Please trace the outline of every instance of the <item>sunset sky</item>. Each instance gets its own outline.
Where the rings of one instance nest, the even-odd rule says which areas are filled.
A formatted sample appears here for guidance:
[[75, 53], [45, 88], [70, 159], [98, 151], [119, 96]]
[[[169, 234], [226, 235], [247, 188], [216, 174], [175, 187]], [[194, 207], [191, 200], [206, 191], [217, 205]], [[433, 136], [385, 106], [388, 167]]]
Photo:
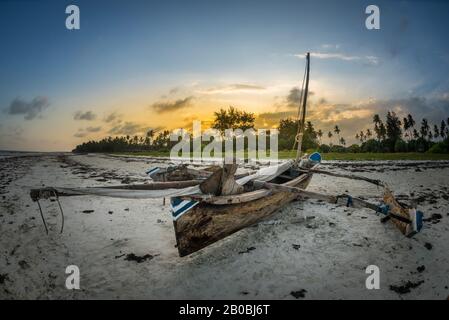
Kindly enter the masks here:
[[[190, 126], [193, 119], [203, 120], [206, 126], [217, 109], [232, 106], [256, 113], [258, 127], [274, 127], [281, 118], [296, 115], [297, 99], [292, 89], [301, 85], [305, 62], [304, 52], [311, 51], [310, 101], [308, 119], [325, 132], [338, 123], [347, 142], [354, 142], [354, 132], [370, 127], [373, 114], [384, 116], [387, 110], [395, 110], [400, 116], [411, 112], [418, 121], [425, 116], [434, 124], [449, 117], [449, 3], [441, 1], [159, 1], [0, 1], [0, 150], [69, 151], [81, 142], [106, 136], [143, 134], [150, 128], [161, 130]], [[81, 14], [81, 30], [65, 29], [65, 7], [70, 4], [78, 4]], [[366, 30], [365, 25], [365, 7], [374, 3], [380, 7], [381, 30]]]

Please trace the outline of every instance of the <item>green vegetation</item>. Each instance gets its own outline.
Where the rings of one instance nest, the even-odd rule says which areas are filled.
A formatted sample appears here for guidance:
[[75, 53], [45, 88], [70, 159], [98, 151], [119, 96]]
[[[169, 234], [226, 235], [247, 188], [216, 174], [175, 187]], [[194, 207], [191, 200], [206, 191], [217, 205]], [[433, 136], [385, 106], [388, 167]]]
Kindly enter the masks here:
[[[322, 154], [324, 160], [361, 160], [359, 161], [366, 160], [449, 160], [449, 154], [427, 153], [415, 153], [411, 152], [403, 153], [347, 153], [349, 152], [341, 153], [333, 153], [328, 153]], [[141, 152], [117, 152], [112, 154], [116, 155], [135, 156], [164, 157], [170, 157], [170, 152], [148, 151], [143, 151]], [[278, 155], [280, 159], [294, 159], [296, 155], [296, 151], [290, 150], [292, 151], [280, 151]]]
[[[336, 153], [333, 152], [329, 153], [322, 154], [324, 160], [449, 160], [449, 154], [422, 153], [411, 152], [403, 153], [351, 153], [347, 152], [343, 153]], [[297, 152], [291, 151], [285, 152], [279, 152], [279, 158], [283, 159], [294, 158]]]
[[[342, 130], [337, 124], [326, 135], [321, 129], [317, 130], [311, 121], [306, 122], [303, 132], [302, 145], [303, 150], [317, 150], [323, 154], [324, 159], [360, 160], [415, 159], [448, 159], [444, 154], [449, 154], [449, 118], [441, 121], [439, 125], [431, 125], [425, 117], [418, 128], [411, 114], [409, 114], [401, 120], [394, 111], [388, 111], [384, 122], [377, 113], [373, 118], [373, 130], [368, 128], [355, 134], [355, 138], [361, 143], [346, 146], [346, 140], [341, 136]], [[77, 146], [73, 152], [102, 152], [113, 153], [120, 152], [128, 154], [153, 155], [168, 156], [173, 146], [181, 140], [180, 134], [177, 141], [170, 141], [170, 133], [167, 129], [156, 134], [155, 130], [149, 130], [145, 136], [134, 136], [108, 137], [98, 141], [90, 141]], [[255, 114], [230, 107], [214, 113], [214, 120], [212, 126], [219, 133], [215, 133], [226, 141], [234, 140], [233, 144], [235, 149], [237, 137], [242, 137], [243, 131], [250, 129], [255, 129]], [[296, 140], [299, 124], [297, 120], [289, 118], [280, 120], [278, 128], [278, 146], [280, 157], [289, 158], [294, 156], [295, 152]], [[177, 132], [190, 139], [190, 150], [193, 150], [193, 138], [186, 130]], [[211, 142], [202, 140], [201, 147], [203, 148]], [[266, 130], [267, 143], [270, 138], [270, 130]], [[234, 130], [233, 134], [226, 133], [226, 129]], [[328, 144], [322, 142], [323, 137], [328, 139]], [[224, 152], [224, 143], [218, 140]], [[243, 149], [247, 150], [247, 141]], [[240, 133], [235, 132], [239, 129]]]

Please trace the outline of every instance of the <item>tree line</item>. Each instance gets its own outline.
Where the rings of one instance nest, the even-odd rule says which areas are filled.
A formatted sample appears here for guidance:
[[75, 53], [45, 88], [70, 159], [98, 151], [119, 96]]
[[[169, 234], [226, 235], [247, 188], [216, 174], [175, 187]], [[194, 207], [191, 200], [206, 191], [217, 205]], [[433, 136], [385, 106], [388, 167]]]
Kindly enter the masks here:
[[[312, 121], [307, 121], [305, 124], [302, 148], [306, 150], [313, 149], [324, 153], [331, 152], [420, 152], [449, 153], [449, 118], [441, 121], [439, 125], [435, 124], [432, 126], [425, 117], [418, 126], [412, 115], [409, 114], [401, 120], [394, 111], [388, 111], [384, 120], [377, 114], [373, 116], [373, 127], [356, 133], [355, 138], [357, 142], [348, 146], [339, 125], [335, 125], [333, 129], [325, 133], [320, 129], [316, 129]], [[168, 152], [178, 141], [170, 141], [170, 133], [167, 129], [157, 133], [153, 130], [149, 130], [145, 136], [125, 136], [109, 137], [96, 141], [92, 140], [76, 146], [73, 152], [134, 152], [151, 151]], [[254, 129], [256, 117], [253, 113], [240, 110], [233, 107], [222, 109], [214, 113], [214, 119], [211, 127], [219, 131], [223, 137], [225, 129], [241, 130]], [[295, 140], [298, 129], [298, 121], [292, 118], [280, 119], [278, 127], [278, 150], [292, 150], [295, 146]], [[208, 144], [207, 140], [203, 145]]]

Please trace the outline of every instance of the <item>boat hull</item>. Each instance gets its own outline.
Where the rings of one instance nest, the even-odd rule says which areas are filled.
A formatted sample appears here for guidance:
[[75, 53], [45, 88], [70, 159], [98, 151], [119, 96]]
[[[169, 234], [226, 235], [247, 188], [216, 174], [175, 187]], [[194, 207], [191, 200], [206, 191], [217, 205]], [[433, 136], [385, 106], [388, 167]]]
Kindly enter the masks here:
[[[290, 202], [298, 198], [298, 194], [287, 191], [274, 191], [269, 194], [259, 199], [241, 203], [218, 205], [205, 202], [201, 202], [193, 208], [174, 221], [174, 227], [179, 255], [182, 257], [191, 254], [220, 240], [240, 230], [256, 223], [273, 215], [276, 211]], [[285, 185], [306, 189], [313, 175], [308, 174], [301, 179], [296, 179], [299, 183], [285, 183]]]

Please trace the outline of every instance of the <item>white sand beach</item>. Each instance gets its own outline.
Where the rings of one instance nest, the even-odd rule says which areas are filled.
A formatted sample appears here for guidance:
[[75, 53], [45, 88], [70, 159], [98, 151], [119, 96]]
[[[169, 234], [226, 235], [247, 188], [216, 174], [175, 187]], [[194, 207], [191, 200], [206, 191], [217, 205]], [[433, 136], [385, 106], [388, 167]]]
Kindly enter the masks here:
[[[37, 206], [29, 197], [29, 189], [47, 186], [72, 187], [110, 185], [148, 181], [145, 170], [153, 166], [166, 166], [170, 163], [159, 159], [114, 157], [105, 155], [40, 154], [0, 159], [0, 299], [278, 299], [296, 299], [292, 292], [302, 291], [305, 299], [448, 299], [449, 293], [449, 161], [370, 162], [324, 162], [322, 167], [347, 173], [352, 172], [387, 182], [402, 202], [416, 201], [426, 217], [424, 229], [412, 238], [405, 238], [391, 223], [381, 224], [379, 216], [367, 209], [346, 208], [312, 200], [289, 203], [269, 220], [238, 232], [192, 255], [180, 258], [177, 251], [168, 201], [164, 207], [162, 199], [146, 200], [130, 200], [92, 196], [60, 198], [65, 214], [64, 232], [60, 234], [61, 218], [56, 201], [40, 201], [51, 232], [46, 235]], [[308, 189], [330, 194], [349, 193], [377, 204], [382, 190], [362, 182], [315, 175]], [[380, 268], [380, 290], [369, 290], [365, 288], [366, 267], [373, 264]], [[68, 290], [65, 286], [67, 265], [77, 265], [80, 270], [80, 290]], [[128, 253], [147, 258], [140, 262], [125, 260]]]

